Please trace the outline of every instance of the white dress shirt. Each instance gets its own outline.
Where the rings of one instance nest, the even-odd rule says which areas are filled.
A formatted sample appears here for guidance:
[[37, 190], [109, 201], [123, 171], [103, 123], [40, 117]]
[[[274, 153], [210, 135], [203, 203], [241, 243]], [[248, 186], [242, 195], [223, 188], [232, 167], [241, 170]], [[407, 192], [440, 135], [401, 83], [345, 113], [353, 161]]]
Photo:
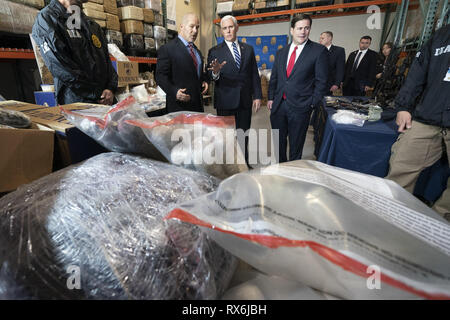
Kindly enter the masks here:
[[[224, 40], [228, 47], [231, 52], [234, 59], [236, 62], [236, 58], [234, 52], [234, 51], [232, 44], [234, 43], [226, 40]], [[240, 56], [241, 56], [241, 53], [239, 44], [237, 39], [233, 42], [236, 43], [236, 46]]]
[[367, 53], [368, 49], [366, 49], [362, 51], [360, 50], [358, 50], [358, 52], [356, 54], [355, 60], [356, 58], [357, 57], [359, 52], [361, 52], [361, 54], [359, 58], [358, 65], [357, 63], [356, 69], [357, 69], [365, 54]]
[[[297, 62], [297, 60], [301, 53], [305, 45], [308, 40], [307, 40], [300, 45], [297, 45], [298, 49], [297, 47], [295, 62]], [[291, 43], [291, 44], [288, 55], [286, 67], [287, 69], [291, 55], [293, 52], [296, 45], [293, 43]]]

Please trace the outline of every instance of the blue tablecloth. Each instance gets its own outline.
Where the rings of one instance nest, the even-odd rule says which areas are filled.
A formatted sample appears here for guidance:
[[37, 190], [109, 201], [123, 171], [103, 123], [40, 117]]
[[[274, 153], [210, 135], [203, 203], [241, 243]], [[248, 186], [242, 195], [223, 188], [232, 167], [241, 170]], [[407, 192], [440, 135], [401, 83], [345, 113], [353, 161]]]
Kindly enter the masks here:
[[[331, 120], [331, 116], [336, 112], [334, 108], [326, 108], [328, 115], [323, 134], [323, 137], [318, 156], [318, 161], [343, 168], [380, 177], [385, 177], [389, 169], [389, 162], [392, 144], [396, 141], [398, 135], [397, 130], [397, 126], [394, 120], [388, 121], [365, 122], [363, 127], [351, 125], [338, 124]], [[450, 170], [448, 166], [447, 158], [445, 157], [431, 167], [423, 171], [418, 181], [414, 193], [417, 196], [430, 202], [437, 200], [446, 187], [447, 179], [450, 175]]]

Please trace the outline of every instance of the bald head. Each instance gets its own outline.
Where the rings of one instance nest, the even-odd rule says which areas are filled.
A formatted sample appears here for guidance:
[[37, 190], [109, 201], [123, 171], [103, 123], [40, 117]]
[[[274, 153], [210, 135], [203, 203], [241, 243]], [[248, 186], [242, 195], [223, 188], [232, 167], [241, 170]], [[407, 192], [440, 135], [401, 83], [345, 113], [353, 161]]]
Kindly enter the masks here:
[[187, 13], [187, 14], [183, 16], [182, 21], [180, 25], [180, 34], [185, 40], [189, 42], [193, 42], [196, 40], [198, 33], [200, 25], [199, 19], [197, 15], [193, 13]]

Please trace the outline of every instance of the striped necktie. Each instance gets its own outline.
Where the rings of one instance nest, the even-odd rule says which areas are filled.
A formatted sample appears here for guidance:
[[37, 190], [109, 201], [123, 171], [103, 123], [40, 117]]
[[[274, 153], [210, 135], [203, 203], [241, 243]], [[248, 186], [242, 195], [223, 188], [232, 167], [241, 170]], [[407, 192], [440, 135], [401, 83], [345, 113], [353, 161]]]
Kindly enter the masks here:
[[239, 70], [240, 68], [241, 58], [235, 42], [233, 42], [232, 47], [233, 45], [233, 50], [235, 58], [236, 65]]
[[192, 43], [190, 43], [188, 44], [189, 48], [191, 57], [192, 57], [196, 72], [197, 70], [198, 72], [198, 62], [196, 56], [194, 52]]

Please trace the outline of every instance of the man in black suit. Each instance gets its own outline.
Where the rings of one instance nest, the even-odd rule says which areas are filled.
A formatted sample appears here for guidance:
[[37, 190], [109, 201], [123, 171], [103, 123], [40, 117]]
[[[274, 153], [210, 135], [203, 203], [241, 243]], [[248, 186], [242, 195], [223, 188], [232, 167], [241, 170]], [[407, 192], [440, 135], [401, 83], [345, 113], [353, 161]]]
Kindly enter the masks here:
[[344, 79], [345, 65], [345, 49], [341, 47], [332, 44], [333, 37], [333, 33], [330, 31], [326, 31], [321, 34], [319, 39], [319, 43], [327, 47], [329, 54], [329, 62], [327, 88], [329, 92], [328, 94], [331, 95], [340, 88], [342, 83]]
[[[261, 84], [253, 47], [245, 43], [239, 42], [237, 39], [238, 26], [237, 21], [233, 16], [226, 16], [221, 19], [220, 27], [224, 38], [224, 42], [210, 49], [208, 55], [209, 75], [211, 80], [215, 80], [214, 101], [214, 106], [217, 110], [217, 115], [222, 116], [235, 116], [236, 128], [241, 129], [245, 132], [251, 127], [252, 106], [257, 112], [260, 107], [262, 95]], [[245, 157], [248, 163], [248, 137], [245, 137]]]
[[312, 110], [321, 104], [324, 95], [327, 91], [328, 65], [328, 53], [325, 47], [308, 39], [312, 22], [311, 18], [305, 14], [301, 14], [294, 17], [291, 24], [292, 43], [277, 52], [269, 83], [268, 100], [268, 108], [271, 112], [270, 118], [272, 129], [279, 129], [279, 162], [286, 162], [287, 139], [289, 136], [289, 161], [301, 159], [303, 147]]
[[194, 13], [189, 13], [184, 16], [180, 25], [180, 31], [178, 37], [161, 47], [158, 52], [155, 78], [158, 85], [163, 89], [166, 94], [166, 108], [169, 113], [177, 111], [191, 111], [204, 112], [202, 95], [206, 93], [208, 89], [208, 85], [206, 81], [206, 73], [204, 72], [202, 52], [193, 44], [197, 37], [199, 29], [199, 19]]
[[369, 48], [372, 40], [370, 36], [363, 36], [360, 40], [359, 45], [359, 49], [351, 53], [347, 59], [343, 89], [343, 94], [346, 96], [365, 96], [366, 93], [374, 84], [376, 74], [377, 58], [377, 53]]

